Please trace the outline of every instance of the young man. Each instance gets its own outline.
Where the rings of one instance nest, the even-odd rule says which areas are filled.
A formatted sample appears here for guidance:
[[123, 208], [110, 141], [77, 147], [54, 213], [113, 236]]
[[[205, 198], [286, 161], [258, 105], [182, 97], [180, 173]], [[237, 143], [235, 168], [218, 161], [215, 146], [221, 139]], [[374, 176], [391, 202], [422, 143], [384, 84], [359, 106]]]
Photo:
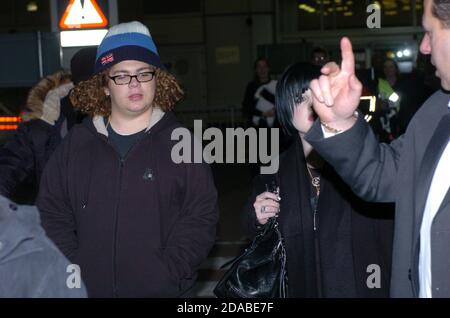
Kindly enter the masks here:
[[71, 97], [73, 104], [90, 115], [81, 125], [74, 128], [52, 157], [43, 175], [38, 202], [46, 232], [67, 257], [81, 267], [81, 273], [90, 297], [176, 297], [188, 295], [195, 282], [197, 269], [213, 246], [218, 218], [217, 196], [210, 168], [205, 164], [175, 164], [171, 157], [171, 151], [176, 142], [171, 140], [172, 131], [180, 126], [171, 110], [183, 94], [174, 77], [165, 71], [148, 29], [139, 22], [118, 24], [111, 28], [98, 48], [94, 77], [76, 87]]
[[[436, 92], [414, 116], [405, 134], [389, 145], [379, 144], [363, 119], [353, 114], [359, 103], [362, 85], [355, 76], [354, 57], [350, 41], [345, 38], [340, 42], [343, 60], [341, 69], [334, 63], [327, 64], [322, 70], [323, 76], [310, 84], [314, 95], [314, 107], [320, 119], [308, 134], [307, 139], [359, 195], [368, 200], [379, 201], [396, 201], [396, 218], [391, 287], [391, 297], [450, 297], [450, 195], [450, 114], [449, 105], [450, 95], [443, 91]], [[432, 54], [431, 59], [441, 80], [441, 85], [446, 91], [450, 90], [450, 10], [449, 1], [439, 0], [425, 0], [422, 24], [426, 31], [420, 47], [422, 54]]]

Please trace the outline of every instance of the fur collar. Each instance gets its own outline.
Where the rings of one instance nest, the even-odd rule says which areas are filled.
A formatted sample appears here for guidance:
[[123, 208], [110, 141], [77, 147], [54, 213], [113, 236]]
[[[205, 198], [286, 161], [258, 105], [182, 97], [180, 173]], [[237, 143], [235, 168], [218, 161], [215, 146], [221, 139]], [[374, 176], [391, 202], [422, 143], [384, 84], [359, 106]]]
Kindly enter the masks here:
[[40, 80], [30, 91], [27, 98], [26, 106], [26, 110], [23, 115], [23, 120], [28, 121], [34, 119], [40, 119], [52, 125], [54, 125], [60, 115], [60, 100], [66, 96], [74, 86], [70, 79], [70, 75], [62, 71], [59, 71]]

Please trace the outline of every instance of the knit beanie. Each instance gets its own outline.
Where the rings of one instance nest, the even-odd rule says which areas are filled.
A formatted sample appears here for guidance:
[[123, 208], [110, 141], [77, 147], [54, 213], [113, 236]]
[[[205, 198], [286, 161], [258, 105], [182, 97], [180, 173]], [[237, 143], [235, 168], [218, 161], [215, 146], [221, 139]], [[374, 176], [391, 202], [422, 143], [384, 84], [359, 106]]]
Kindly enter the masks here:
[[73, 56], [70, 62], [70, 71], [72, 80], [75, 85], [82, 81], [85, 81], [92, 77], [94, 72], [94, 68], [96, 57], [97, 47], [86, 47], [88, 48], [83, 48], [76, 52]]
[[156, 46], [147, 27], [141, 23], [136, 21], [126, 23], [122, 23], [111, 27], [99, 46], [97, 51], [94, 74], [97, 74], [108, 68], [109, 68], [118, 63], [127, 60], [135, 60], [147, 63], [156, 67], [164, 69], [157, 51]]

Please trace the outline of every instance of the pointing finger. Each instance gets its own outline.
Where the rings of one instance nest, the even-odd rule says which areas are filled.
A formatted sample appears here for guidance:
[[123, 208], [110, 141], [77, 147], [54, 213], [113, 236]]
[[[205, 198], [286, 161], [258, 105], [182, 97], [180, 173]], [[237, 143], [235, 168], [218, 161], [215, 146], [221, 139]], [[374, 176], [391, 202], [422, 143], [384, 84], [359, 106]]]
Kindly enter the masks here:
[[352, 49], [352, 45], [350, 41], [347, 37], [343, 37], [341, 40], [341, 50], [342, 62], [341, 67], [342, 71], [343, 71], [349, 75], [351, 75], [355, 73], [355, 59], [354, 54]]

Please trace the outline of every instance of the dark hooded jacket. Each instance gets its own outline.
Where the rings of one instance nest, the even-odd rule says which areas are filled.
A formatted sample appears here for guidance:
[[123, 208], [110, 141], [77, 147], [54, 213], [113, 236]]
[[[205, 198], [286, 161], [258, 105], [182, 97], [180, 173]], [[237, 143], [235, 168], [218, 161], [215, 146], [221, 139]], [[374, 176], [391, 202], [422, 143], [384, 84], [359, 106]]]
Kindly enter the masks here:
[[27, 97], [26, 108], [22, 117], [24, 121], [9, 141], [0, 150], [0, 194], [13, 199], [18, 202], [31, 204], [35, 202], [42, 172], [50, 156], [70, 129], [77, 123], [81, 122], [82, 114], [73, 108], [68, 95], [73, 86], [88, 79], [92, 76], [96, 54], [96, 47], [85, 47], [76, 52], [71, 59], [70, 64], [71, 75], [63, 71], [58, 71], [41, 79], [30, 91]]
[[164, 113], [155, 109], [152, 115], [152, 122], [141, 139], [134, 145], [122, 160], [111, 143], [102, 117], [86, 118], [81, 125], [75, 126], [54, 153], [43, 173], [37, 204], [41, 212], [43, 225], [48, 235], [69, 259], [80, 266], [82, 278], [86, 285], [90, 297], [172, 297], [185, 296], [195, 282], [199, 265], [207, 256], [214, 243], [218, 218], [217, 195], [209, 166], [203, 163], [174, 163], [171, 157], [172, 148], [178, 142], [171, 140], [172, 131], [180, 126], [172, 112]]
[[[53, 74], [48, 82], [54, 81], [51, 85], [38, 85], [47, 80], [41, 81], [36, 87], [31, 90], [28, 99], [27, 111], [23, 117], [24, 122], [20, 124], [18, 129], [0, 150], [0, 194], [19, 202], [31, 204], [35, 202], [38, 187], [43, 170], [50, 156], [70, 129], [78, 120], [78, 116], [73, 108], [67, 95], [73, 85], [68, 78], [61, 80]], [[52, 94], [52, 98], [45, 98]]]
[[[390, 268], [392, 244], [393, 214], [393, 206], [367, 203], [357, 198], [328, 164], [321, 171], [320, 192], [315, 232], [311, 199], [311, 185], [300, 139], [297, 135], [291, 147], [280, 156], [280, 168], [275, 177], [280, 187], [280, 213], [278, 219], [286, 247], [289, 297], [297, 298], [310, 297], [389, 297]], [[257, 195], [265, 191], [265, 184], [275, 176], [262, 176], [256, 177], [253, 192], [243, 212], [243, 227], [250, 236], [254, 236], [258, 229], [256, 217], [253, 204]]]

